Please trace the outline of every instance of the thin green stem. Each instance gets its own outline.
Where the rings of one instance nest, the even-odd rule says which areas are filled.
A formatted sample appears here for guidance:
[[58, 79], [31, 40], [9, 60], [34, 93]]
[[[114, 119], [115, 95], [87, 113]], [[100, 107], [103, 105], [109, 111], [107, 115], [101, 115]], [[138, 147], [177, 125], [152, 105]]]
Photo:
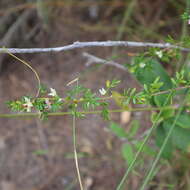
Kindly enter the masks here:
[[176, 91], [183, 90], [189, 88], [190, 88], [190, 85], [186, 85], [188, 86], [183, 86], [171, 89], [163, 91], [158, 92], [153, 94], [152, 96], [154, 96], [164, 94], [170, 93], [172, 91]]
[[[126, 171], [122, 179], [116, 189], [117, 190], [122, 190], [124, 184], [129, 174], [132, 170], [134, 167], [137, 160], [137, 159], [142, 151], [145, 145], [148, 141], [148, 140], [152, 134], [158, 123], [160, 117], [162, 113], [162, 109], [157, 116], [149, 132], [143, 141], [140, 147], [135, 155], [134, 159], [133, 160]], [[169, 95], [166, 100], [165, 103], [166, 105], [167, 103], [169, 99], [169, 98], [172, 94], [172, 93], [171, 91], [170, 96]]]
[[[152, 107], [136, 108], [131, 108], [121, 109], [109, 110], [110, 113], [117, 113], [125, 111], [133, 112], [146, 111], [157, 111], [171, 109], [178, 109], [178, 105], [175, 105], [171, 106], [167, 106], [158, 108], [156, 107]], [[26, 117], [36, 117], [40, 115], [40, 113], [18, 113], [14, 114], [0, 114], [0, 118], [9, 118]], [[47, 116], [57, 116], [72, 115], [72, 112], [51, 112], [53, 113], [48, 113]], [[97, 110], [93, 111], [78, 111], [78, 113], [85, 114], [101, 114], [102, 110]]]
[[144, 181], [143, 182], [142, 186], [141, 186], [140, 190], [144, 190], [149, 182], [154, 172], [154, 170], [157, 164], [160, 159], [162, 152], [163, 152], [166, 145], [167, 144], [170, 137], [174, 129], [176, 123], [183, 109], [184, 104], [185, 106], [186, 97], [185, 99], [182, 103], [179, 110], [178, 111], [174, 121], [171, 127], [170, 128], [168, 133], [160, 149], [160, 150], [157, 155], [152, 165], [150, 170], [147, 175]]
[[[185, 19], [182, 24], [182, 30], [181, 39], [182, 41], [184, 37], [188, 34], [188, 29], [187, 31], [188, 25], [187, 27], [187, 22]], [[190, 1], [188, 0], [186, 0], [186, 12], [190, 13], [189, 12], [190, 6]]]
[[[188, 32], [187, 27], [188, 29], [187, 21], [185, 20], [183, 20], [182, 27], [182, 32], [180, 40], [182, 43], [184, 39], [188, 34]], [[178, 61], [176, 66], [176, 70], [179, 70], [181, 65], [182, 65], [183, 57], [181, 56], [179, 61]], [[190, 0], [186, 0], [186, 12], [189, 12], [190, 6]]]
[[117, 190], [122, 190], [124, 184], [129, 174], [134, 167], [135, 163], [136, 163], [137, 159], [142, 151], [144, 147], [144, 145], [145, 145], [152, 134], [153, 131], [156, 127], [157, 126], [157, 122], [161, 114], [161, 111], [157, 116], [156, 121], [152, 126], [148, 134], [145, 138], [143, 142], [135, 155], [134, 159], [133, 160], [129, 166], [127, 170], [119, 184], [116, 189]]
[[80, 173], [77, 154], [76, 145], [77, 147], [76, 142], [76, 119], [74, 115], [73, 116], [73, 123], [72, 127], [73, 133], [73, 144], [74, 154], [75, 164], [77, 172], [78, 179], [80, 187], [81, 190], [83, 190], [83, 187]]
[[20, 113], [12, 114], [6, 113], [8, 114], [0, 114], [0, 118], [11, 118], [26, 117], [36, 117], [40, 115], [37, 113]]

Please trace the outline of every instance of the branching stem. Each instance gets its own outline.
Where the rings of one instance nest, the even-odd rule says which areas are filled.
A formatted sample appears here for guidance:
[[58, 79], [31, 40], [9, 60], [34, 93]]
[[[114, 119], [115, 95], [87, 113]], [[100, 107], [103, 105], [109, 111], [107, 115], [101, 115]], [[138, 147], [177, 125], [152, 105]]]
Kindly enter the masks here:
[[[151, 107], [135, 108], [118, 109], [113, 110], [109, 110], [110, 113], [117, 113], [125, 111], [133, 112], [148, 111], [158, 111], [168, 109], [178, 109], [179, 106], [178, 105], [174, 105], [172, 106], [167, 106], [158, 108], [156, 107]], [[21, 117], [19, 118], [26, 117], [37, 117], [41, 114], [37, 113], [18, 113], [14, 114], [0, 114], [0, 118], [14, 118]], [[47, 116], [57, 116], [72, 115], [72, 112], [51, 112], [53, 113], [48, 113]], [[77, 113], [86, 114], [101, 114], [102, 110], [97, 110], [93, 111], [80, 111]]]

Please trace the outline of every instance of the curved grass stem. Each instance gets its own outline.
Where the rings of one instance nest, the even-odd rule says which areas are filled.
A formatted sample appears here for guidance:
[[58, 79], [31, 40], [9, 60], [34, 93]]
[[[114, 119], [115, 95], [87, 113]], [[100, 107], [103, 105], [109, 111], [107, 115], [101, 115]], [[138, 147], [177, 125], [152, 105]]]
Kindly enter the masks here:
[[83, 187], [81, 177], [79, 168], [78, 159], [76, 147], [77, 146], [76, 143], [76, 119], [74, 114], [73, 117], [73, 122], [72, 126], [73, 134], [73, 144], [74, 154], [75, 164], [77, 172], [78, 179], [80, 187], [80, 190], [83, 190]]
[[19, 61], [23, 64], [27, 66], [35, 75], [38, 82], [38, 89], [36, 95], [37, 98], [39, 96], [41, 83], [40, 78], [37, 72], [30, 64], [18, 57], [11, 53], [5, 48], [4, 47], [4, 51], [9, 55], [15, 59]]

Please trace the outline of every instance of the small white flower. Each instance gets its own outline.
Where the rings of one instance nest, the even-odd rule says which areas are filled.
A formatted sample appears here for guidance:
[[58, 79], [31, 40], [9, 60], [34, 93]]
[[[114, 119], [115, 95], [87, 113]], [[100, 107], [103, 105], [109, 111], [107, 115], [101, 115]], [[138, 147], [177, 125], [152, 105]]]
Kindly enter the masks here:
[[163, 56], [163, 52], [161, 51], [156, 51], [157, 52], [155, 54], [160, 58], [164, 57]]
[[48, 95], [53, 97], [57, 96], [57, 93], [55, 89], [51, 88], [50, 89], [50, 93]]
[[46, 107], [47, 109], [51, 109], [51, 101], [50, 103], [49, 98], [45, 98]]
[[59, 97], [58, 102], [62, 102], [62, 98], [60, 98]]
[[99, 89], [99, 93], [102, 95], [105, 95], [106, 94], [106, 90], [104, 88], [100, 88], [102, 89]]
[[139, 64], [140, 68], [144, 68], [146, 65], [146, 64], [142, 62], [142, 63]]
[[25, 102], [26, 103], [22, 105], [26, 108], [27, 113], [28, 112], [31, 112], [31, 107], [32, 109], [33, 105], [30, 99], [26, 97], [24, 97]]

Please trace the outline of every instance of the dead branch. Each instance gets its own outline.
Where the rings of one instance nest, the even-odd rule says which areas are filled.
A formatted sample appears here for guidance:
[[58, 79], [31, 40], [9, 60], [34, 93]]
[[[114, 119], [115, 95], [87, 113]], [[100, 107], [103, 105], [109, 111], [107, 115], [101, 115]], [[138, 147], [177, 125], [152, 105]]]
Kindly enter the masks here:
[[110, 65], [118, 68], [122, 70], [127, 71], [126, 67], [124, 67], [124, 66], [113, 61], [108, 61], [104, 59], [102, 59], [91, 54], [84, 52], [82, 55], [87, 58], [87, 60], [86, 65], [88, 66], [95, 63], [101, 63], [106, 65]]
[[[124, 41], [103, 41], [85, 42], [81, 42], [77, 41], [72, 44], [64, 46], [59, 47], [45, 48], [7, 48], [7, 51], [14, 54], [29, 53], [40, 53], [55, 52], [59, 52], [71, 50], [80, 48], [93, 47], [135, 47], [147, 47], [145, 48], [154, 47], [161, 48], [180, 49], [178, 50], [189, 52], [190, 50], [190, 48], [186, 48], [168, 43], [160, 43], [142, 42]], [[0, 53], [7, 53], [4, 48], [0, 48]]]

